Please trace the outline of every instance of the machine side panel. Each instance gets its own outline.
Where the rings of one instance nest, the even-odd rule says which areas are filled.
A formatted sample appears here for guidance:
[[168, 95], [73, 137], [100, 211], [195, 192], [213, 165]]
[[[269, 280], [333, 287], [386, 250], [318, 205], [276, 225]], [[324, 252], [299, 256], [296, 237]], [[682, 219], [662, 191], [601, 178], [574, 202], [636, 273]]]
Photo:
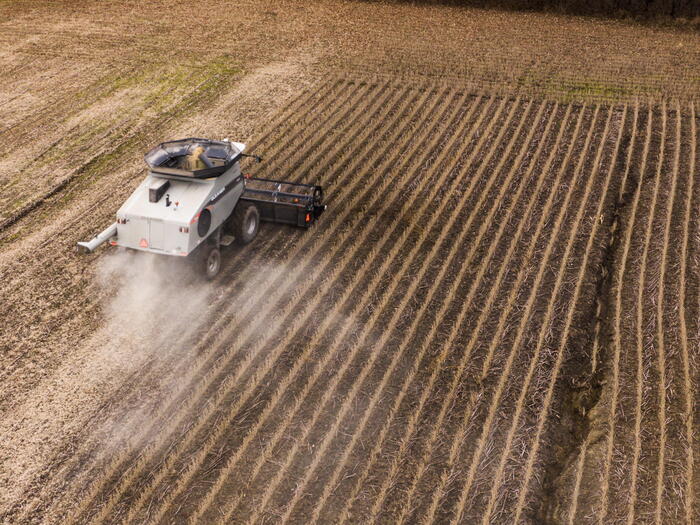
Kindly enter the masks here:
[[206, 209], [211, 213], [211, 225], [204, 236], [200, 237], [197, 232], [197, 223], [193, 224], [190, 230], [190, 245], [187, 251], [192, 251], [228, 219], [239, 200], [244, 190], [244, 182], [238, 162], [227, 171], [227, 173], [217, 179], [216, 184], [209, 197], [199, 213]]
[[217, 227], [224, 223], [231, 214], [244, 190], [244, 186], [242, 178], [236, 180], [231, 183], [231, 187], [223, 194], [219, 200], [215, 200], [209, 207], [213, 215], [213, 227]]
[[148, 243], [149, 233], [149, 226], [147, 218], [135, 217], [131, 217], [127, 224], [117, 224], [117, 240], [119, 245], [132, 248], [139, 248], [144, 242]]
[[165, 225], [163, 220], [157, 219], [149, 219], [149, 246], [151, 249], [162, 250], [164, 249], [164, 241]]

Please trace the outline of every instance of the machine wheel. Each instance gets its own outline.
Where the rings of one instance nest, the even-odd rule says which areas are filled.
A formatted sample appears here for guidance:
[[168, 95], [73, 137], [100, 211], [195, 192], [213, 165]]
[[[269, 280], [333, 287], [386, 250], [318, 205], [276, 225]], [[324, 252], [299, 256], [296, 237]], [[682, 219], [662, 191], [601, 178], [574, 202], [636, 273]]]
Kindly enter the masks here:
[[239, 245], [245, 245], [249, 243], [254, 239], [258, 232], [260, 220], [259, 211], [256, 204], [240, 202], [234, 210], [231, 219], [231, 229], [235, 238], [235, 242]]
[[212, 246], [206, 248], [203, 254], [203, 265], [204, 273], [208, 281], [214, 279], [219, 272], [221, 265], [221, 256], [220, 251], [217, 247]]

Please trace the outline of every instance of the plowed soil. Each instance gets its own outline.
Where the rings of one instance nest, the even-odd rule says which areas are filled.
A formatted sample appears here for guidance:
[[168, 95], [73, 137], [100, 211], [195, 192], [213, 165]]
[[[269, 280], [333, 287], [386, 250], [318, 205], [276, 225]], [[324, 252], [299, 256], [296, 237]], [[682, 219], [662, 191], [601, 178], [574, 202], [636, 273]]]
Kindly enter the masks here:
[[[697, 34], [630, 23], [450, 6], [338, 2], [251, 2], [241, 4], [103, 3], [4, 3], [0, 9], [0, 206], [0, 518], [4, 523], [369, 523], [619, 523], [700, 521], [698, 414], [700, 286], [699, 161], [700, 38]], [[265, 223], [251, 246], [224, 248], [221, 275], [208, 284], [189, 265], [105, 247], [85, 256], [73, 248], [114, 221], [114, 213], [144, 176], [143, 153], [159, 142], [184, 135], [245, 141], [265, 162], [243, 166], [250, 175], [323, 184], [328, 210], [308, 232]]]

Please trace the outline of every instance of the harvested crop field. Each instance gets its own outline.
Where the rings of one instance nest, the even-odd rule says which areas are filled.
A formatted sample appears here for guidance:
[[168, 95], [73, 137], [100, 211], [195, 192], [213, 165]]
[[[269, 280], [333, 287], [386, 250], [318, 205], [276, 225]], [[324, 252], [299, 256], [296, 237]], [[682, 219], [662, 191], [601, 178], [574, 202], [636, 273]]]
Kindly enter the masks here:
[[[617, 24], [617, 33], [642, 49], [663, 33], [657, 55], [632, 61], [603, 42], [597, 52], [612, 58], [598, 66], [572, 54], [549, 57], [570, 31], [590, 35], [608, 28], [600, 21], [449, 7], [331, 3], [261, 6], [252, 2], [249, 25], [230, 36], [219, 19], [188, 46], [163, 18], [158, 39], [126, 44], [118, 67], [98, 58], [100, 48], [121, 42], [116, 30], [92, 45], [65, 36], [94, 30], [117, 9], [111, 4], [68, 15], [59, 28], [45, 26], [41, 38], [24, 42], [0, 56], [18, 76], [2, 94], [4, 124], [0, 154], [0, 295], [7, 320], [0, 329], [0, 520], [9, 523], [522, 523], [688, 523], [700, 520], [698, 410], [700, 320], [700, 190], [698, 182], [699, 37], [690, 33]], [[86, 257], [72, 248], [114, 220], [114, 212], [143, 177], [142, 154], [159, 140], [199, 135], [245, 140], [265, 161], [243, 165], [250, 175], [323, 184], [328, 209], [309, 232], [266, 223], [251, 246], [224, 248], [221, 273], [211, 284], [198, 279], [187, 264], [106, 248]], [[500, 36], [514, 39], [533, 16], [560, 29], [541, 41], [542, 55], [528, 43], [508, 57], [488, 46], [488, 30], [469, 44], [451, 38], [450, 19], [478, 29], [480, 15], [487, 26], [512, 17], [522, 28]], [[143, 39], [150, 15], [136, 5], [116, 26]], [[445, 23], [446, 35], [430, 35], [408, 20], [400, 33], [388, 22], [398, 15]], [[62, 71], [47, 52], [74, 57], [78, 68]], [[255, 20], [276, 25], [276, 39], [255, 31]], [[334, 17], [339, 12], [355, 14], [363, 30]], [[31, 6], [24, 18], [35, 21], [48, 7]], [[478, 57], [468, 54], [460, 45], [488, 51]], [[160, 49], [170, 49], [170, 60], [154, 59]], [[65, 45], [63, 53], [48, 45], [53, 39]], [[519, 65], [517, 55], [540, 57]]]

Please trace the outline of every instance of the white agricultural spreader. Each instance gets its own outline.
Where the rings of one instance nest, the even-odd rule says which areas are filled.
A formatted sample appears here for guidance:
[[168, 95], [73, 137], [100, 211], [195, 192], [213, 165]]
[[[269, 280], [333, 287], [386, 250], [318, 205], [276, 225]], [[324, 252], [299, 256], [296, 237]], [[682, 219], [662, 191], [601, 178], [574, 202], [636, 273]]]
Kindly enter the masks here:
[[145, 158], [149, 171], [147, 177], [117, 212], [117, 221], [88, 242], [78, 242], [79, 247], [87, 251], [92, 251], [105, 242], [125, 248], [172, 256], [199, 257], [206, 277], [212, 279], [220, 269], [220, 246], [226, 246], [234, 242], [243, 246], [252, 241], [257, 234], [260, 220], [282, 223], [307, 228], [312, 225], [325, 209], [321, 186], [243, 176], [239, 163], [241, 157], [253, 157], [260, 163], [260, 157], [243, 154], [245, 144], [196, 138], [189, 138], [160, 144], [147, 153]]

